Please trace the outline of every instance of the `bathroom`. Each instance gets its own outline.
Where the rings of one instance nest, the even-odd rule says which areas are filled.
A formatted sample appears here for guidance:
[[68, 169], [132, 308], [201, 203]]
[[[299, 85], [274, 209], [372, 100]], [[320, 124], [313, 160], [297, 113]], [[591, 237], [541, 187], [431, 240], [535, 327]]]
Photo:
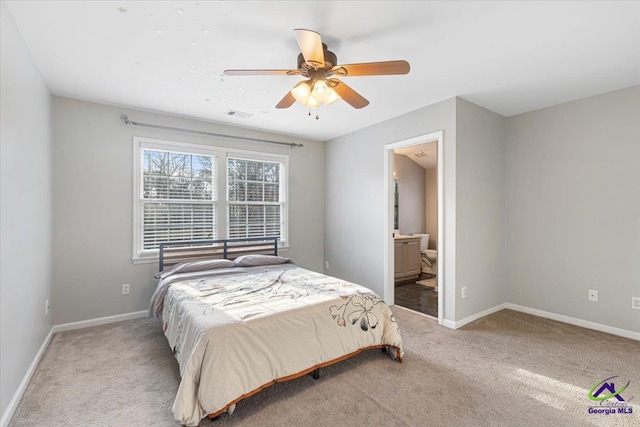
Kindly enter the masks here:
[[437, 318], [438, 314], [438, 294], [437, 257], [438, 221], [437, 142], [430, 142], [394, 150], [394, 260], [395, 304]]

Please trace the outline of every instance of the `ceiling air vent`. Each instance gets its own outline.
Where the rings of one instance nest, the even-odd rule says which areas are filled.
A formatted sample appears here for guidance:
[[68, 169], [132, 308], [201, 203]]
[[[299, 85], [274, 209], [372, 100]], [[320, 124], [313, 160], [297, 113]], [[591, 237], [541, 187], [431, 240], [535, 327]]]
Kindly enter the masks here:
[[253, 114], [238, 111], [232, 110], [227, 110], [224, 114], [228, 116], [231, 116], [246, 119], [250, 118], [252, 115]]
[[417, 153], [413, 153], [413, 156], [417, 158], [425, 157], [429, 157], [429, 155], [427, 153], [423, 152], [415, 152]]

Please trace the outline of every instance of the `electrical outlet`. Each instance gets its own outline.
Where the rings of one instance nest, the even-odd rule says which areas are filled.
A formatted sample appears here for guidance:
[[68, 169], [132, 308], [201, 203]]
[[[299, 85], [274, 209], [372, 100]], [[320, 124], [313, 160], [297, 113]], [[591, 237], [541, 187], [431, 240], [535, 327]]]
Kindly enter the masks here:
[[49, 301], [50, 300], [46, 300], [45, 303], [45, 315], [48, 315], [49, 313], [50, 308]]
[[593, 289], [589, 289], [588, 292], [588, 300], [594, 302], [598, 302], [598, 291]]
[[123, 284], [122, 287], [122, 295], [128, 295], [130, 292], [130, 284]]
[[466, 288], [467, 287], [462, 287], [461, 290], [461, 296], [462, 298], [466, 298], [466, 293], [467, 295]]
[[330, 266], [329, 261], [325, 261], [325, 267], [326, 269], [330, 269]]
[[632, 297], [632, 308], [640, 310], [640, 297]]

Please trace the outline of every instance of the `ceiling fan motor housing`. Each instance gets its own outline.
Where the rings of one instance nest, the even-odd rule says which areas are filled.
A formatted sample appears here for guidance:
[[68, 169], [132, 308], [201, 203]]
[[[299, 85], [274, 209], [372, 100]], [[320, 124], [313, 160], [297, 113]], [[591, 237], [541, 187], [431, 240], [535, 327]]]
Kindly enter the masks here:
[[[332, 52], [327, 49], [327, 45], [324, 43], [322, 43], [325, 66], [324, 68], [330, 68], [337, 65], [337, 56]], [[299, 53], [297, 60], [297, 69], [302, 71], [304, 67], [305, 70], [309, 68], [305, 66], [306, 62], [302, 53]]]

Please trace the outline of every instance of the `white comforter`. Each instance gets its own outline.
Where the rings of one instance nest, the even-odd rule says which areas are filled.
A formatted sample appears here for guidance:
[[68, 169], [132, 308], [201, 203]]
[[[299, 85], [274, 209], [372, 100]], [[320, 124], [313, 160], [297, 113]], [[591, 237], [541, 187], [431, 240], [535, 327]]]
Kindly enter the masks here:
[[165, 334], [178, 361], [182, 378], [173, 408], [174, 418], [184, 424], [194, 427], [206, 415], [224, 411], [245, 395], [273, 382], [372, 346], [385, 345], [394, 348], [389, 354], [400, 360], [403, 354], [401, 338], [392, 312], [376, 294], [361, 286], [300, 268], [291, 264], [238, 268], [169, 276], [159, 283], [150, 309], [152, 313], [162, 313]]

